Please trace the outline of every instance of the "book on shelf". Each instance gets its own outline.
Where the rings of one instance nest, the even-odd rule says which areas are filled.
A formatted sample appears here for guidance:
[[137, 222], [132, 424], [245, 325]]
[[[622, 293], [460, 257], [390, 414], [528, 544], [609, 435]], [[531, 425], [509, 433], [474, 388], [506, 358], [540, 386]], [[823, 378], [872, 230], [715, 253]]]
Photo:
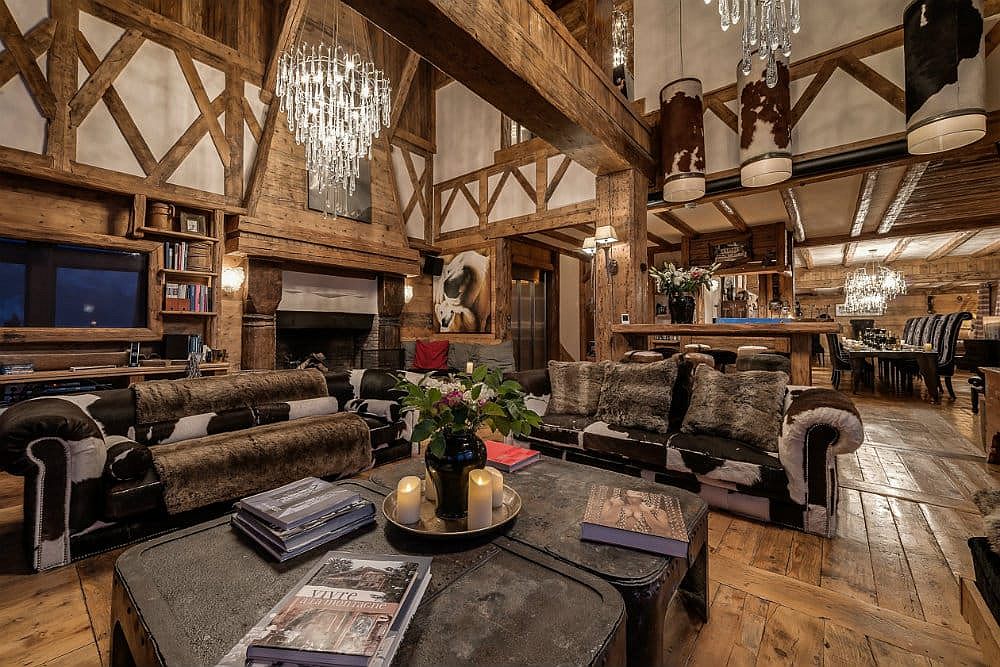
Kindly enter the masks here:
[[313, 477], [307, 477], [273, 489], [241, 499], [236, 504], [237, 510], [249, 512], [265, 522], [282, 530], [286, 530], [301, 526], [360, 500], [360, 495], [342, 488], [330, 482]]
[[33, 363], [12, 363], [0, 365], [0, 375], [22, 375], [34, 373], [35, 371]]
[[279, 601], [218, 663], [219, 667], [234, 667], [246, 664], [263, 664], [290, 663], [295, 665], [333, 667], [345, 666], [382, 667], [390, 663], [429, 584], [431, 558], [401, 555], [374, 555], [332, 551], [321, 558], [283, 599]]
[[169, 311], [211, 312], [212, 304], [213, 288], [203, 284], [193, 283], [180, 283], [166, 282], [164, 286], [164, 310]]
[[232, 515], [231, 522], [234, 528], [246, 536], [274, 559], [283, 563], [317, 547], [369, 525], [375, 523], [375, 507], [372, 502], [360, 500], [298, 527], [285, 530], [276, 527], [263, 521], [254, 515], [240, 511]]
[[529, 449], [494, 441], [486, 441], [487, 455], [487, 462], [503, 472], [514, 472], [540, 459], [540, 452]]
[[679, 501], [671, 495], [631, 490], [601, 485], [592, 487], [581, 525], [581, 539], [638, 549], [669, 556], [687, 558], [690, 539]]

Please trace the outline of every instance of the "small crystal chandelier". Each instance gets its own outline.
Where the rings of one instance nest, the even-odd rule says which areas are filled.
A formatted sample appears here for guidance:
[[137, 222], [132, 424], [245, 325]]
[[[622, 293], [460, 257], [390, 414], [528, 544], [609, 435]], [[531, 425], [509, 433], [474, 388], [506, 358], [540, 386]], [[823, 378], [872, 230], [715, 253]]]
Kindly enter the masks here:
[[613, 67], [618, 67], [626, 63], [631, 46], [631, 33], [629, 29], [629, 24], [628, 15], [620, 9], [614, 9], [612, 13], [612, 61]]
[[[884, 313], [889, 302], [899, 296], [908, 293], [905, 278], [902, 273], [880, 264], [873, 259], [870, 266], [863, 266], [846, 278], [845, 285], [845, 309], [851, 313]], [[877, 251], [871, 250], [871, 254]]]
[[[797, 34], [800, 29], [800, 0], [783, 0], [718, 0], [721, 27], [724, 32], [743, 21], [741, 67], [745, 76], [749, 75], [751, 70], [750, 60], [756, 52], [759, 58], [767, 60], [766, 77], [767, 86], [773, 88], [777, 83], [776, 53], [782, 53], [786, 58], [791, 56], [791, 34]], [[713, 0], [705, 0], [705, 4], [710, 4]]]
[[[371, 145], [383, 127], [389, 127], [391, 113], [390, 84], [383, 71], [339, 43], [339, 7], [337, 7], [332, 44], [328, 45], [321, 41], [318, 46], [302, 43], [284, 52], [280, 59], [275, 92], [280, 99], [280, 110], [286, 113], [288, 126], [297, 144], [306, 144], [306, 165], [312, 179], [312, 185], [325, 195], [330, 187], [335, 187], [345, 195], [353, 194], [359, 174], [360, 158], [371, 158]], [[322, 28], [326, 32], [325, 13]]]

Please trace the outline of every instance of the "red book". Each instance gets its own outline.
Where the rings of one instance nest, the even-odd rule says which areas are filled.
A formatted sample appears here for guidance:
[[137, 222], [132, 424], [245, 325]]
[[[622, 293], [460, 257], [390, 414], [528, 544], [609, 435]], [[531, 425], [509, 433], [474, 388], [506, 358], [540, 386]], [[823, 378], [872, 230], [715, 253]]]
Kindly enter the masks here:
[[493, 441], [485, 441], [488, 463], [500, 470], [506, 472], [513, 472], [538, 460], [541, 455], [538, 451]]

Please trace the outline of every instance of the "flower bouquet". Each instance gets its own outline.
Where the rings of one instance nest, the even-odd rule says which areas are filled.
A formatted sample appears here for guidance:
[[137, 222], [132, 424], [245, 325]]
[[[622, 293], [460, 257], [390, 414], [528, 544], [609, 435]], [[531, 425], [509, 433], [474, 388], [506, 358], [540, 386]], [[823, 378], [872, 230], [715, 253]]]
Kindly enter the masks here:
[[693, 323], [695, 304], [694, 293], [701, 287], [706, 287], [710, 286], [715, 273], [720, 267], [720, 263], [715, 263], [708, 267], [699, 267], [695, 266], [688, 269], [679, 268], [672, 263], [667, 263], [661, 270], [650, 266], [650, 276], [655, 282], [657, 291], [668, 296], [668, 300], [672, 321], [676, 323]]

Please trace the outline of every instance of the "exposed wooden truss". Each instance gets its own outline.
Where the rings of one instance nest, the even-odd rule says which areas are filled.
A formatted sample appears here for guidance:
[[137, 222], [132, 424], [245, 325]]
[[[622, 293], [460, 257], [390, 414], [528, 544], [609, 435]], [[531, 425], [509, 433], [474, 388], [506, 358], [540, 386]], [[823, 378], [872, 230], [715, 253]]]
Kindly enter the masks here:
[[895, 227], [884, 235], [876, 232], [866, 232], [856, 237], [852, 237], [848, 234], [844, 234], [821, 237], [811, 237], [798, 244], [799, 247], [816, 247], [838, 245], [853, 241], [869, 241], [917, 237], [938, 234], [948, 232], [957, 232], [988, 229], [1000, 227], [1000, 220], [994, 216], [962, 218], [924, 223], [919, 223]]
[[701, 235], [686, 223], [670, 211], [660, 211], [653, 214], [679, 231], [684, 236], [690, 238], [695, 238]]
[[730, 203], [727, 199], [722, 199], [717, 201], [713, 202], [715, 207], [722, 213], [733, 227], [739, 231], [745, 233], [749, 231], [748, 225], [742, 217]]
[[878, 234], [884, 234], [890, 230], [916, 188], [928, 165], [928, 162], [919, 162], [908, 167], [890, 204], [877, 229]]
[[797, 248], [796, 251], [801, 261], [805, 268], [810, 270], [814, 268], [814, 265], [811, 251], [807, 248]]
[[789, 228], [793, 233], [796, 242], [800, 243], [805, 240], [806, 236], [801, 214], [801, 210], [793, 187], [781, 190], [781, 196], [788, 216]]
[[592, 223], [595, 219], [595, 202], [591, 200], [546, 211], [542, 213], [516, 217], [490, 224], [483, 230], [486, 238], [498, 238], [516, 236], [524, 234], [545, 232], [578, 225], [584, 222]]
[[902, 237], [896, 244], [887, 256], [885, 260], [886, 263], [891, 263], [896, 261], [900, 258], [912, 241], [913, 237]]
[[847, 266], [853, 263], [858, 244], [857, 242], [848, 242], [844, 247], [843, 251], [842, 266]]
[[955, 250], [978, 234], [982, 230], [968, 230], [970, 231], [960, 232], [956, 234], [945, 243], [931, 253], [926, 259], [931, 261], [945, 257], [949, 255]]
[[880, 171], [876, 169], [865, 173], [859, 191], [852, 218], [852, 226], [850, 232], [851, 237], [855, 237], [861, 234], [871, 206], [873, 193], [879, 177]]
[[548, 7], [539, 0], [523, 0], [472, 4], [455, 0], [387, 0], [375, 3], [364, 0], [346, 0], [346, 3], [450, 76], [464, 83], [478, 95], [588, 169], [600, 174], [636, 167], [651, 175], [654, 163], [653, 135], [650, 128]]
[[275, 86], [280, 56], [290, 45], [294, 44], [301, 28], [308, 4], [308, 0], [289, 0], [286, 6], [280, 30], [263, 76], [260, 92], [260, 99], [266, 103], [270, 103], [275, 92]]

